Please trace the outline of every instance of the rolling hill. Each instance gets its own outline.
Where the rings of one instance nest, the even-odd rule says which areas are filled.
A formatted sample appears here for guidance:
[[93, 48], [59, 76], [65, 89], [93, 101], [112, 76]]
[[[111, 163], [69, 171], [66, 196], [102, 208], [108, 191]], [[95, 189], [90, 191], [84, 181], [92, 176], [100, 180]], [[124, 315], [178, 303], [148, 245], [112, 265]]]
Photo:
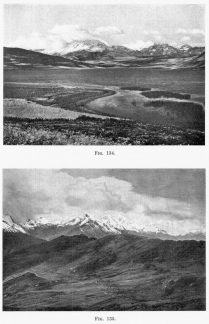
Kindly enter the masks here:
[[80, 63], [73, 59], [68, 59], [64, 57], [60, 56], [44, 54], [39, 52], [17, 48], [12, 48], [4, 47], [4, 67], [8, 69], [11, 68], [17, 68], [26, 69], [30, 68], [31, 69], [35, 68], [48, 67], [80, 67]]

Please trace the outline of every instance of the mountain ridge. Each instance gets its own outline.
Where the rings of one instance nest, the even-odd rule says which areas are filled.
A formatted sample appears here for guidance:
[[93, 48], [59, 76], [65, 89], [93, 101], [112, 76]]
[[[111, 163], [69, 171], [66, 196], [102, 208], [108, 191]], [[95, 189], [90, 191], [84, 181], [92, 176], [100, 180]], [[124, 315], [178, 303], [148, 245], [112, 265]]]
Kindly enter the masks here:
[[40, 51], [47, 54], [58, 55], [66, 57], [70, 57], [72, 52], [73, 56], [82, 52], [83, 51], [90, 52], [98, 52], [98, 55], [108, 55], [112, 56], [113, 54], [121, 56], [124, 53], [138, 57], [151, 56], [193, 56], [201, 54], [205, 47], [199, 47], [195, 46], [193, 47], [187, 44], [184, 44], [180, 46], [175, 47], [166, 43], [155, 43], [152, 45], [139, 50], [134, 50], [124, 45], [114, 45], [110, 46], [103, 42], [99, 40], [86, 40], [84, 41], [75, 41], [71, 43], [68, 47], [59, 51], [50, 51], [44, 50]]
[[[156, 227], [152, 228], [148, 226], [144, 228], [139, 228], [141, 227], [130, 223], [122, 223], [115, 220], [109, 217], [103, 220], [99, 220], [89, 216], [88, 214], [83, 215], [67, 221], [58, 221], [50, 222], [42, 217], [36, 220], [32, 220], [30, 219], [26, 222], [17, 224], [15, 223], [10, 225], [12, 229], [16, 226], [19, 226], [19, 231], [24, 233], [41, 239], [45, 239], [49, 240], [53, 239], [62, 235], [66, 236], [70, 236], [82, 234], [86, 235], [88, 237], [99, 238], [115, 234], [119, 235], [122, 234], [133, 234], [139, 236], [151, 238], [158, 238], [162, 240], [168, 240], [166, 239], [177, 240], [189, 240], [193, 239], [198, 241], [205, 240], [205, 232], [193, 232], [187, 233], [183, 235], [172, 235], [161, 229]], [[11, 232], [11, 230], [7, 228], [3, 228], [4, 232]]]
[[198, 62], [190, 64], [189, 60], [197, 60], [198, 57], [204, 53], [204, 48], [198, 47], [190, 48], [189, 46], [187, 51], [180, 49], [174, 48], [167, 44], [155, 44], [152, 46], [139, 51], [130, 49], [124, 46], [116, 46], [108, 47], [105, 45], [96, 51], [90, 50], [84, 47], [70, 52], [56, 53], [58, 52], [47, 54], [42, 51], [34, 51], [17, 48], [4, 48], [4, 69], [22, 69], [59, 68], [87, 68], [130, 67], [142, 67], [174, 69], [181, 68], [204, 68], [205, 62], [203, 58], [201, 64]]

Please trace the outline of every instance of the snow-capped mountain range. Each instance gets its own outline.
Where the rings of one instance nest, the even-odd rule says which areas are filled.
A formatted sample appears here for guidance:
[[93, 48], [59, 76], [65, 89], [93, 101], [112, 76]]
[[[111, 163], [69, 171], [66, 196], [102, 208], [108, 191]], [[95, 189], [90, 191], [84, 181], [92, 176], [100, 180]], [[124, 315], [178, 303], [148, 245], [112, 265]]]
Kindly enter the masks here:
[[204, 69], [205, 65], [205, 52], [203, 47], [192, 47], [188, 45], [184, 45], [179, 48], [175, 48], [167, 44], [155, 44], [140, 51], [131, 49], [124, 46], [108, 46], [100, 41], [95, 43], [84, 41], [86, 42], [75, 42], [69, 45], [68, 47], [57, 52], [41, 50], [34, 51], [18, 48], [4, 48], [4, 69], [20, 69], [24, 68], [25, 69], [45, 67], [50, 68], [105, 68], [118, 67], [123, 68], [134, 67], [159, 68], [168, 69], [193, 68]]
[[131, 224], [127, 223], [123, 225], [109, 217], [107, 220], [97, 220], [86, 214], [84, 216], [78, 217], [69, 221], [65, 222], [58, 222], [60, 221], [50, 222], [42, 217], [36, 220], [30, 220], [30, 219], [26, 222], [17, 224], [10, 215], [3, 216], [3, 231], [5, 232], [22, 233], [26, 234], [31, 235], [38, 238], [50, 240], [59, 236], [63, 235], [67, 236], [71, 236], [80, 234], [84, 234], [89, 237], [93, 237], [97, 238], [102, 237], [108, 235], [116, 234], [131, 233], [136, 235], [149, 237], [154, 238], [168, 239], [177, 240], [189, 240], [193, 239], [198, 240], [205, 240], [205, 233], [201, 232], [188, 233], [184, 235], [176, 235], [176, 236], [168, 234], [166, 231], [151, 227], [148, 226], [145, 228], [140, 229], [135, 227]]
[[168, 44], [154, 44], [148, 47], [144, 48], [140, 50], [133, 50], [125, 46], [118, 46], [116, 45], [110, 46], [99, 40], [95, 39], [93, 40], [75, 41], [71, 43], [66, 47], [62, 49], [56, 51], [50, 50], [42, 50], [38, 51], [45, 54], [56, 55], [67, 57], [71, 55], [76, 55], [82, 52], [88, 52], [92, 53], [97, 52], [101, 55], [110, 55], [110, 56], [114, 55], [119, 56], [124, 55], [124, 53], [138, 57], [149, 56], [173, 56], [177, 57], [182, 56], [189, 56], [198, 55], [202, 53], [205, 47], [193, 47], [189, 45], [185, 44], [178, 47], [175, 47]]

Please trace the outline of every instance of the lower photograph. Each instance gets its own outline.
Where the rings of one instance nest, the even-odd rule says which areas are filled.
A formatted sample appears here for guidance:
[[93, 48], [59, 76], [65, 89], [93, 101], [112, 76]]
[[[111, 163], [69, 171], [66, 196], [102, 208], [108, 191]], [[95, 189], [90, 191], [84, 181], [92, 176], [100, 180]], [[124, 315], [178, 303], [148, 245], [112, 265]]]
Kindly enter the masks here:
[[205, 173], [205, 169], [3, 169], [3, 311], [202, 311], [206, 310], [206, 260]]

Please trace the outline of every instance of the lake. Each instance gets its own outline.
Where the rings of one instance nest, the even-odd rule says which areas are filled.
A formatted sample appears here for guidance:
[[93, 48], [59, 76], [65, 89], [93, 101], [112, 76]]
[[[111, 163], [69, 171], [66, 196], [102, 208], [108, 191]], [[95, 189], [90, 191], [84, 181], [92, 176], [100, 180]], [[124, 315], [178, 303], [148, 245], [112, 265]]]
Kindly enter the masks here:
[[145, 86], [162, 90], [167, 90], [185, 93], [190, 93], [195, 100], [204, 102], [205, 94], [205, 74], [204, 70], [186, 69], [170, 70], [142, 68], [116, 68], [94, 69], [44, 69], [40, 68], [35, 70], [7, 70], [4, 74], [4, 82], [43, 82], [78, 86], [83, 85], [107, 86], [109, 87], [134, 85]]

